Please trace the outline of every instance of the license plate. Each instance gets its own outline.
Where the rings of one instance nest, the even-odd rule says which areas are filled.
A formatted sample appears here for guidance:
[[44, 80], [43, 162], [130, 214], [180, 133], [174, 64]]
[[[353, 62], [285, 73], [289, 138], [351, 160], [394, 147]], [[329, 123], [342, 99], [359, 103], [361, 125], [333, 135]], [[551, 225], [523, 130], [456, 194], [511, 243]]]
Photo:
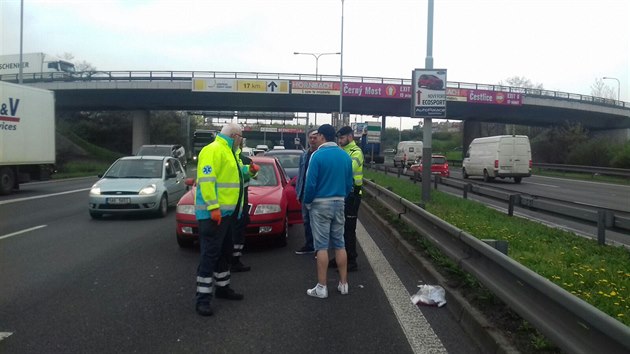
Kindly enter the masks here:
[[107, 198], [107, 203], [110, 204], [129, 204], [130, 202], [130, 198]]

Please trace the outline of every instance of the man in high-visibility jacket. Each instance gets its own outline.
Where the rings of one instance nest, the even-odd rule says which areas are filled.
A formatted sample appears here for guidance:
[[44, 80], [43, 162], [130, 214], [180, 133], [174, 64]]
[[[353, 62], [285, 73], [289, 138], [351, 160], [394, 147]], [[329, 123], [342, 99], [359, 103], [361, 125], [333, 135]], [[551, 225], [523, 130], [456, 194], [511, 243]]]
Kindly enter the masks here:
[[211, 303], [213, 297], [235, 300], [241, 300], [245, 297], [230, 288], [230, 267], [233, 244], [232, 235], [239, 216], [243, 209], [243, 176], [235, 152], [239, 146], [242, 138], [242, 129], [237, 124], [231, 123], [224, 126], [213, 142], [202, 149], [198, 157], [197, 176], [197, 184], [195, 196], [195, 211], [199, 226], [199, 235], [201, 255], [197, 273], [196, 312], [203, 316], [209, 316], [213, 314]]
[[[350, 272], [358, 270], [357, 260], [356, 241], [356, 226], [362, 193], [364, 156], [362, 150], [354, 141], [353, 131], [350, 126], [344, 126], [337, 132], [338, 144], [350, 157], [352, 161], [353, 183], [353, 189], [345, 199], [345, 208], [344, 212], [345, 216], [344, 233], [345, 248], [347, 255], [347, 270]], [[329, 267], [336, 268], [336, 263], [334, 259], [329, 262]]]

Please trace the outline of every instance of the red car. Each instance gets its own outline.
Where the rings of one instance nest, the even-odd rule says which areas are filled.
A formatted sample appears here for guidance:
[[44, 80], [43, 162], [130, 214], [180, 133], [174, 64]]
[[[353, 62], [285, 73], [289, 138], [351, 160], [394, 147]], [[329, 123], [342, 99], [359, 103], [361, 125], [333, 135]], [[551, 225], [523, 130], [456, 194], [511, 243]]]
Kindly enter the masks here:
[[419, 76], [418, 81], [418, 87], [425, 87], [429, 89], [438, 90], [440, 90], [444, 88], [444, 84], [443, 80], [438, 77], [434, 75], [427, 74], [423, 74]]
[[[302, 223], [301, 206], [297, 198], [293, 180], [289, 179], [277, 159], [273, 157], [253, 156], [252, 161], [261, 167], [256, 179], [250, 179], [248, 199], [250, 206], [250, 222], [246, 228], [246, 239], [273, 239], [281, 246], [285, 246], [287, 242], [289, 225]], [[188, 178], [185, 184], [193, 186], [178, 202], [176, 210], [176, 232], [178, 244], [182, 247], [190, 247], [198, 238], [198, 225], [195, 217], [194, 202], [194, 194], [196, 190], [194, 179]]]
[[[441, 155], [432, 155], [432, 159], [431, 172], [433, 174], [438, 174], [444, 177], [449, 177], [450, 175], [448, 162], [445, 156]], [[411, 171], [421, 173], [423, 169], [421, 163], [421, 159], [418, 159], [410, 168]]]

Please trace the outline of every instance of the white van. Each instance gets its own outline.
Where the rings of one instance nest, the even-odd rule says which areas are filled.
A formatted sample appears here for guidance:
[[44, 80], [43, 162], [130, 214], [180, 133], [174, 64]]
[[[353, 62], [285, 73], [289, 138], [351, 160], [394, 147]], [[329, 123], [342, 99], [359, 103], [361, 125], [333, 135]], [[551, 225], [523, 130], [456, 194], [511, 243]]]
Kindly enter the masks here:
[[406, 160], [406, 165], [409, 166], [413, 164], [416, 159], [422, 156], [423, 145], [423, 141], [402, 141], [398, 144], [394, 158], [394, 167], [403, 166], [403, 160]]
[[530, 143], [528, 137], [523, 135], [503, 135], [489, 137], [477, 138], [472, 141], [463, 162], [463, 167], [462, 172], [463, 178], [467, 178], [471, 176], [483, 176], [483, 180], [487, 182], [497, 177], [500, 178], [510, 177], [514, 179], [515, 183], [520, 183], [523, 177], [527, 177], [531, 176], [532, 161]]

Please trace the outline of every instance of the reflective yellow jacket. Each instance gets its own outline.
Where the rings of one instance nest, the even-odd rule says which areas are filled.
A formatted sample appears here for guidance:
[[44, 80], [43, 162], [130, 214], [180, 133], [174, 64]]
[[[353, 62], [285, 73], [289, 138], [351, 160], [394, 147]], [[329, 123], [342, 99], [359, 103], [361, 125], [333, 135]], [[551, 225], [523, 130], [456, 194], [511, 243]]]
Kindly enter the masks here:
[[231, 148], [234, 140], [222, 134], [218, 134], [214, 142], [204, 147], [199, 154], [197, 170], [197, 186], [195, 196], [195, 205], [196, 217], [198, 220], [210, 218], [210, 211], [219, 208], [222, 216], [232, 215], [238, 206], [239, 214], [242, 210], [243, 202], [243, 177], [241, 168], [235, 155]]
[[362, 186], [363, 182], [363, 172], [364, 156], [362, 151], [355, 141], [351, 142], [342, 148], [350, 157], [352, 161], [352, 167], [354, 183], [354, 186]]

